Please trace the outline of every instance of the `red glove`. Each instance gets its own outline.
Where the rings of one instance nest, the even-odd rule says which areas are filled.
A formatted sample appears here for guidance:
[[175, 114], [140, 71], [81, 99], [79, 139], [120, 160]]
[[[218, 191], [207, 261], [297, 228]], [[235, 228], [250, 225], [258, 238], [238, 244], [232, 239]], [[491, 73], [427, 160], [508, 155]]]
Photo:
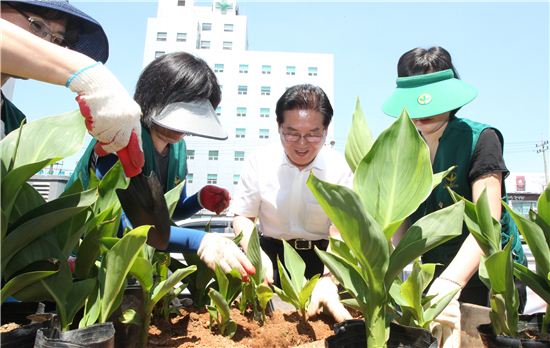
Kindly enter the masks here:
[[228, 207], [231, 199], [229, 192], [225, 189], [212, 185], [206, 185], [199, 191], [198, 196], [198, 200], [200, 205], [204, 208], [219, 214]]
[[[141, 173], [144, 162], [144, 155], [140, 148], [138, 139], [135, 131], [132, 131], [129, 142], [127, 146], [121, 150], [117, 151], [117, 155], [123, 167], [126, 177], [133, 177]], [[103, 143], [97, 142], [94, 148], [94, 152], [100, 157], [108, 155], [109, 153], [103, 149]]]

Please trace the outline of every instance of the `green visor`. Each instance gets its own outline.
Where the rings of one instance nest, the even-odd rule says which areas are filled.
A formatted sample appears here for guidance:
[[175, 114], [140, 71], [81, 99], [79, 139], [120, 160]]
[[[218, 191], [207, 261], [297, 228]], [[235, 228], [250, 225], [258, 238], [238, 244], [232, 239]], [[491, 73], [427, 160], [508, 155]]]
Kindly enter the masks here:
[[472, 101], [477, 96], [477, 90], [472, 86], [459, 79], [455, 78], [452, 69], [445, 70], [433, 73], [397, 78], [397, 87], [387, 101], [383, 104], [382, 108], [383, 112], [393, 117], [399, 117], [403, 110], [406, 109], [411, 119], [430, 117], [457, 109]]

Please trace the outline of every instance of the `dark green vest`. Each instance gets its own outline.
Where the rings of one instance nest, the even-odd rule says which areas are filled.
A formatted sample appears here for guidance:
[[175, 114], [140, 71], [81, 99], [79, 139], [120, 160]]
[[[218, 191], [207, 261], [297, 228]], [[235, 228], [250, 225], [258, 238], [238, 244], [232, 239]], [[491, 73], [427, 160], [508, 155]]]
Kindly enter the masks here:
[[[500, 132], [492, 127], [466, 119], [456, 118], [451, 118], [440, 140], [433, 165], [433, 172], [437, 173], [446, 170], [450, 167], [456, 165], [455, 170], [451, 173], [434, 189], [429, 197], [412, 216], [412, 223], [430, 213], [453, 204], [452, 200], [446, 186], [472, 202], [471, 183], [468, 178], [470, 169], [471, 161], [477, 142], [482, 131], [488, 128], [494, 129], [503, 145], [503, 138]], [[446, 266], [451, 262], [469, 233], [464, 224], [462, 235], [451, 240], [423, 255], [422, 261], [440, 263]], [[502, 232], [502, 246], [508, 242], [510, 235], [514, 236], [513, 253], [515, 262], [524, 263], [525, 259], [517, 228], [506, 210], [502, 208], [501, 220]], [[502, 200], [508, 201], [503, 178], [502, 183]]]
[[1, 97], [3, 101], [1, 109], [1, 119], [4, 123], [5, 131], [5, 135], [7, 135], [14, 130], [21, 126], [22, 121], [26, 119], [25, 115], [8, 99], [6, 99], [2, 92]]
[[[177, 143], [169, 146], [169, 152], [168, 167], [165, 185], [167, 192], [184, 180], [187, 174], [187, 169], [186, 164], [187, 160], [186, 155], [186, 145], [183, 139]], [[96, 143], [94, 138], [90, 143], [84, 154], [79, 161], [72, 175], [66, 185], [68, 188], [80, 175], [84, 188], [88, 188], [89, 180], [90, 160], [93, 153], [93, 149]], [[159, 176], [157, 167], [156, 169], [155, 150], [148, 128], [142, 126], [142, 144], [144, 153], [145, 161], [144, 167], [142, 173], [148, 175], [153, 171]]]

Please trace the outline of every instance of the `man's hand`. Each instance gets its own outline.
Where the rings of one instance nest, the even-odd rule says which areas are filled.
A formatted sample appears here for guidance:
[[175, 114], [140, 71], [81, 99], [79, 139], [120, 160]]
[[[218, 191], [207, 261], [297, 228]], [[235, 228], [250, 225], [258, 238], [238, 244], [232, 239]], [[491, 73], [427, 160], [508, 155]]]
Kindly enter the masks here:
[[352, 319], [352, 317], [348, 311], [340, 301], [337, 285], [333, 281], [330, 276], [322, 276], [318, 281], [312, 293], [308, 309], [308, 317], [318, 314], [323, 309], [327, 311], [338, 323], [348, 319]]
[[225, 189], [212, 185], [205, 185], [199, 192], [198, 199], [199, 197], [199, 203], [202, 207], [219, 214], [226, 209], [229, 205], [231, 198], [229, 192]]
[[274, 283], [273, 264], [271, 260], [268, 256], [264, 251], [260, 249], [262, 265], [262, 267], [264, 271], [265, 277], [265, 281], [270, 285]]
[[433, 300], [432, 298], [432, 303], [436, 303], [439, 299], [452, 291], [459, 290], [445, 308], [435, 319], [430, 325], [433, 336], [437, 338], [440, 348], [460, 348], [460, 340], [461, 320], [460, 305], [458, 301], [460, 294], [461, 286], [457, 283], [448, 279], [439, 277], [435, 279], [427, 293], [429, 295], [437, 295]]
[[98, 142], [95, 148], [96, 153], [101, 156], [110, 153], [116, 152], [123, 166], [126, 176], [132, 177], [140, 173], [144, 163], [144, 158], [141, 140], [141, 127], [140, 122], [141, 110], [139, 106], [130, 96], [113, 74], [102, 64], [97, 63], [80, 70], [71, 76], [65, 85], [78, 94], [76, 98], [82, 114], [85, 118], [86, 127], [90, 133]]
[[248, 277], [256, 272], [254, 267], [245, 255], [233, 241], [220, 235], [213, 233], [206, 233], [201, 242], [197, 254], [199, 257], [210, 269], [215, 270], [217, 264], [226, 273], [230, 272], [232, 269], [236, 269], [241, 275], [244, 281], [248, 281]]

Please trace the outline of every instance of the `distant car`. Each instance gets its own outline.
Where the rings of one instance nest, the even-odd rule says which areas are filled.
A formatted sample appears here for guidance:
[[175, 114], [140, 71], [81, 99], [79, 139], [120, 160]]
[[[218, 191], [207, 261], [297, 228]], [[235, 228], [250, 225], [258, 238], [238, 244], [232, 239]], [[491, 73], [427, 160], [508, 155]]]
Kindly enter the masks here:
[[200, 217], [193, 217], [183, 220], [177, 221], [176, 223], [179, 227], [183, 227], [188, 228], [199, 230], [212, 232], [228, 234], [232, 237], [234, 236], [232, 224], [233, 217], [225, 216], [204, 216]]

